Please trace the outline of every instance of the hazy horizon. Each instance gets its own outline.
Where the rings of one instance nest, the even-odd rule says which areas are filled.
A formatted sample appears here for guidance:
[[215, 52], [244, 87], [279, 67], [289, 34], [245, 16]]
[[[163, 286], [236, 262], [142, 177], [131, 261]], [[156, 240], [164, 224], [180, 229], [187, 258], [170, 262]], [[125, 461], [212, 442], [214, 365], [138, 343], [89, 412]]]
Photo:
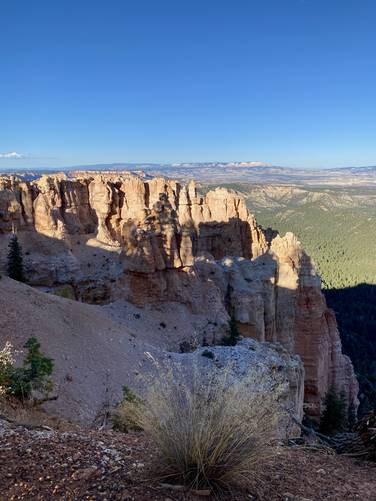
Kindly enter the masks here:
[[[47, 166], [42, 165], [33, 167], [19, 166], [17, 168], [15, 164], [7, 166], [0, 166], [0, 172], [12, 172], [35, 171], [62, 171], [78, 169], [83, 169], [93, 170], [96, 168], [100, 169], [119, 170], [122, 168], [132, 170], [141, 169], [148, 166], [153, 167], [163, 166], [170, 167], [172, 166], [176, 168], [210, 164], [222, 164], [229, 166], [240, 163], [259, 163], [260, 165], [245, 167], [249, 169], [257, 167], [285, 169], [292, 169], [298, 171], [319, 171], [343, 169], [353, 169], [372, 168], [376, 167], [376, 163], [373, 165], [347, 165], [328, 167], [305, 167], [282, 165], [277, 165], [259, 162], [238, 160], [234, 161], [218, 161], [192, 162], [121, 162], [111, 162], [95, 163]], [[244, 168], [243, 166], [237, 166], [234, 168]]]

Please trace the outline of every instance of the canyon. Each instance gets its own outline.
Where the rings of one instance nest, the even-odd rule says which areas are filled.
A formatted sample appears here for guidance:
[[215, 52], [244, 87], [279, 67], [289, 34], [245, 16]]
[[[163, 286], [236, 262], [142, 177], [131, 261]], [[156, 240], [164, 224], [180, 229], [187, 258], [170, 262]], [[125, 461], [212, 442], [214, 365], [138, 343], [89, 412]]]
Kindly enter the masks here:
[[[161, 178], [150, 179], [129, 173], [83, 174], [76, 172], [74, 177], [58, 174], [27, 182], [10, 175], [0, 178], [0, 265], [4, 270], [9, 236], [16, 232], [24, 250], [27, 281], [36, 291], [22, 291], [23, 297], [31, 296], [37, 304], [45, 294], [67, 292], [76, 302], [50, 296], [65, 308], [62, 318], [69, 318], [69, 310], [85, 307], [85, 319], [99, 314], [99, 308], [116, 323], [113, 336], [122, 336], [122, 328], [128, 328], [127, 337], [132, 328], [128, 326], [130, 316], [123, 313], [124, 307], [130, 309], [133, 319], [148, 314], [160, 321], [153, 326], [150, 322], [137, 330], [137, 336], [143, 336], [144, 350], [155, 342], [170, 352], [191, 351], [196, 347], [218, 345], [227, 332], [230, 317], [234, 318], [242, 335], [291, 356], [299, 355], [304, 365], [304, 404], [306, 414], [317, 420], [321, 414], [323, 397], [331, 385], [345, 392], [348, 404], [357, 407], [358, 386], [350, 359], [343, 354], [334, 312], [328, 308], [321, 290], [321, 281], [310, 258], [292, 232], [282, 236], [263, 231], [247, 208], [241, 194], [220, 187], [200, 195], [193, 181], [184, 186], [173, 180]], [[287, 361], [285, 366], [296, 367], [293, 379], [295, 409], [302, 406], [303, 392], [299, 388], [303, 379], [303, 371]], [[84, 343], [98, 342], [97, 337], [86, 334]], [[13, 324], [17, 329], [17, 315], [13, 305]], [[17, 294], [13, 295], [13, 303], [17, 304]], [[113, 355], [117, 365], [121, 363], [117, 356]], [[73, 337], [81, 335], [78, 327]], [[60, 344], [55, 357], [64, 347]], [[43, 336], [48, 343], [48, 332]], [[301, 408], [296, 411], [301, 418]]]

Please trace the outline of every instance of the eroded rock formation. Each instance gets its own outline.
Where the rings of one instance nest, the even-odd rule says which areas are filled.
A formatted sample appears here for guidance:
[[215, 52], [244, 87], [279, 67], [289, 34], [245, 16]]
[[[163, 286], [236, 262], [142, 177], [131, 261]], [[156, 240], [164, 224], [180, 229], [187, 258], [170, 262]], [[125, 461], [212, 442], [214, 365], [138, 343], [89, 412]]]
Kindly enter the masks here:
[[[153, 312], [143, 310], [127, 303], [126, 308], [134, 320], [125, 324], [120, 317], [115, 318], [106, 307], [68, 301], [54, 295], [42, 293], [28, 286], [4, 277], [0, 280], [0, 348], [8, 341], [10, 332], [13, 346], [20, 351], [29, 337], [34, 336], [40, 341], [43, 351], [55, 360], [53, 376], [54, 384], [53, 395], [58, 395], [58, 399], [49, 401], [46, 409], [54, 414], [86, 425], [95, 421], [102, 424], [110, 408], [114, 408], [122, 399], [124, 383], [141, 395], [156, 377], [169, 379], [172, 370], [175, 377], [185, 383], [191, 381], [193, 372], [200, 369], [204, 382], [209, 374], [218, 373], [223, 375], [223, 369], [231, 359], [231, 380], [235, 383], [249, 374], [263, 374], [264, 392], [269, 391], [277, 385], [281, 389], [280, 401], [298, 417], [302, 417], [304, 385], [304, 371], [300, 358], [290, 354], [281, 346], [275, 346], [250, 339], [244, 339], [234, 347], [210, 347], [213, 359], [201, 355], [207, 348], [199, 348], [193, 352], [183, 353], [172, 351], [168, 338], [169, 327], [173, 328], [173, 314], [157, 315]], [[294, 424], [284, 418], [278, 426], [280, 436], [285, 438], [296, 432]], [[144, 326], [155, 324], [162, 317], [168, 326], [160, 332], [156, 328], [148, 335]], [[183, 306], [179, 305], [179, 318], [187, 318]], [[174, 332], [175, 338], [182, 340], [182, 331]], [[143, 317], [136, 321], [134, 314]]]
[[175, 301], [188, 305], [194, 313], [206, 312], [212, 327], [201, 333], [204, 343], [217, 343], [225, 331], [229, 314], [234, 314], [242, 334], [263, 341], [279, 342], [292, 353], [302, 356], [306, 372], [305, 399], [309, 413], [317, 417], [320, 412], [322, 399], [331, 383], [346, 391], [349, 402], [356, 402], [357, 384], [350, 360], [343, 355], [334, 313], [327, 308], [318, 277], [309, 258], [293, 235], [277, 236], [269, 243], [239, 195], [221, 188], [209, 192], [204, 196], [199, 195], [194, 182], [184, 187], [175, 181], [158, 178], [147, 180], [134, 175], [106, 174], [69, 179], [62, 175], [47, 177], [31, 182], [22, 182], [14, 178], [0, 178], [0, 244], [4, 250], [10, 233], [15, 227], [27, 254], [26, 263], [30, 284], [52, 287], [61, 284], [70, 284], [79, 299], [89, 302], [108, 302], [122, 298], [141, 306], [152, 302]]

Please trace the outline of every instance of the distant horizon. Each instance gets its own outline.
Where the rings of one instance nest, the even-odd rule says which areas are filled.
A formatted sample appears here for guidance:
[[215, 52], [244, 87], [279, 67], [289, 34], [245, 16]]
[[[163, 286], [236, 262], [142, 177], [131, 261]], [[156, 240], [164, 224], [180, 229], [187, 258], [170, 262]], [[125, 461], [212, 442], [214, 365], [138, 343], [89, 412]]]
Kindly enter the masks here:
[[122, 168], [127, 169], [141, 169], [146, 166], [155, 167], [162, 166], [179, 168], [212, 164], [214, 165], [223, 164], [227, 166], [239, 164], [256, 163], [260, 165], [244, 166], [237, 166], [234, 168], [242, 169], [240, 168], [251, 169], [259, 167], [266, 168], [274, 168], [300, 171], [319, 171], [345, 169], [375, 168], [376, 164], [362, 165], [344, 165], [329, 167], [304, 167], [265, 163], [262, 162], [237, 160], [227, 161], [216, 160], [216, 161], [170, 162], [129, 162], [125, 161], [113, 162], [105, 162], [50, 166], [22, 166], [17, 167], [14, 165], [9, 167], [0, 165], [0, 172], [46, 171], [61, 171], [78, 169], [99, 170], [107, 168], [117, 170]]

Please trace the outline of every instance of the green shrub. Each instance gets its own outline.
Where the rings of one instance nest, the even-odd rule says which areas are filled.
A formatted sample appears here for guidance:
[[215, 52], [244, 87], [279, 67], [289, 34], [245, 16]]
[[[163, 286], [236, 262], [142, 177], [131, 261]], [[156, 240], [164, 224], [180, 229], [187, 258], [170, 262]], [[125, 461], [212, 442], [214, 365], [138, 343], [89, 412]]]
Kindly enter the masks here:
[[[2, 393], [9, 396], [13, 396], [23, 402], [32, 399], [32, 392], [38, 392], [45, 396], [52, 390], [52, 382], [49, 377], [53, 371], [53, 360], [43, 355], [40, 349], [40, 344], [35, 337], [30, 337], [23, 347], [27, 349], [27, 354], [21, 367], [15, 367], [13, 356], [9, 355], [9, 343], [4, 349], [1, 353], [5, 353], [2, 363], [0, 360], [0, 388], [2, 388]], [[6, 351], [8, 345], [8, 350]]]
[[73, 287], [71, 285], [67, 285], [65, 286], [55, 290], [54, 293], [54, 295], [67, 299], [76, 300]]
[[200, 354], [203, 356], [210, 359], [214, 359], [215, 357], [214, 353], [211, 351], [206, 349]]
[[112, 424], [114, 429], [123, 433], [127, 433], [131, 430], [138, 431], [142, 429], [135, 421], [133, 415], [133, 405], [138, 405], [141, 401], [137, 395], [125, 384], [123, 387], [123, 400], [117, 408], [113, 413], [111, 417]]
[[138, 399], [137, 395], [126, 385], [124, 385], [122, 391], [123, 389], [123, 401], [130, 402], [136, 402]]

